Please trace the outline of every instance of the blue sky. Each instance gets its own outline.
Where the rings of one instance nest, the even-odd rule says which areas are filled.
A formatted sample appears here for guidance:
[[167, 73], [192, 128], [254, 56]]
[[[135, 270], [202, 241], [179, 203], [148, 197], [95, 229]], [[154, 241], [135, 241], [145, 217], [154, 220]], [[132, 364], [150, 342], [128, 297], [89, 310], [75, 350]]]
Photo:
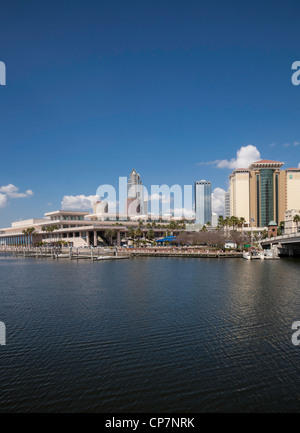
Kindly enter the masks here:
[[298, 30], [300, 5], [298, 0], [279, 1], [163, 0], [56, 1], [2, 0], [0, 22], [0, 58], [7, 66], [7, 86], [0, 86], [0, 188], [12, 185], [19, 189], [8, 194], [2, 188], [2, 206], [0, 210], [0, 227], [20, 218], [39, 217], [45, 212], [58, 209], [64, 196], [94, 196], [99, 185], [107, 183], [117, 186], [118, 176], [127, 176], [134, 166], [140, 173], [145, 184], [191, 184], [200, 179], [212, 180], [214, 188], [226, 189], [231, 165], [215, 162], [234, 158], [241, 147], [254, 146], [263, 158], [281, 160], [289, 166], [298, 166], [300, 144], [300, 88], [291, 85], [292, 63], [300, 59]]

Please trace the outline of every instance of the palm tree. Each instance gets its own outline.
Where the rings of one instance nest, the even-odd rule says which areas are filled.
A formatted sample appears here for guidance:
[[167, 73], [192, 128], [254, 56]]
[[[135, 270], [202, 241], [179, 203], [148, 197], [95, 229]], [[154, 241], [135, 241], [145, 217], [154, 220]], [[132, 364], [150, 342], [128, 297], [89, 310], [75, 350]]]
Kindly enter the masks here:
[[235, 225], [236, 227], [239, 223], [239, 219], [237, 217], [233, 216], [230, 218], [230, 224], [233, 228], [234, 231], [235, 229]]
[[141, 238], [143, 234], [140, 228], [137, 228], [134, 233], [135, 237], [137, 237], [138, 241], [138, 245], [140, 241], [140, 237]]
[[47, 226], [45, 230], [47, 233], [51, 233], [51, 234], [56, 230], [58, 229], [58, 226], [48, 226], [48, 228]]
[[24, 230], [21, 232], [25, 235], [23, 236], [27, 236], [27, 245], [32, 246], [32, 235], [33, 237], [35, 233], [35, 229], [34, 227], [30, 227], [26, 230]]
[[27, 236], [27, 247], [28, 245], [28, 234], [27, 230], [23, 230], [22, 233], [26, 239]]
[[296, 223], [297, 227], [297, 233], [299, 230], [299, 225], [300, 219], [300, 215], [295, 215], [293, 221], [294, 222]]
[[244, 217], [240, 217], [242, 218], [239, 218], [239, 225], [242, 225], [243, 230], [244, 228], [244, 226], [246, 222], [246, 219]]
[[133, 239], [133, 243], [134, 243], [135, 237], [135, 233], [134, 229], [130, 226], [129, 228], [128, 226], [128, 238], [129, 238]]
[[110, 243], [112, 246], [113, 241], [113, 237], [114, 239], [116, 235], [116, 231], [115, 230], [107, 229], [105, 232], [105, 237], [110, 239]]
[[147, 239], [151, 241], [155, 238], [155, 234], [153, 230], [151, 228], [149, 231], [148, 229], [147, 235]]
[[224, 218], [221, 214], [218, 219], [218, 227], [222, 228], [223, 226], [224, 228]]
[[[112, 230], [110, 229], [108, 229], [106, 230], [104, 235], [106, 239], [111, 239], [112, 235]], [[111, 241], [110, 243], [112, 243]]]
[[171, 221], [169, 225], [168, 226], [168, 227], [171, 231], [172, 233], [176, 228], [177, 230], [177, 223], [175, 221]]

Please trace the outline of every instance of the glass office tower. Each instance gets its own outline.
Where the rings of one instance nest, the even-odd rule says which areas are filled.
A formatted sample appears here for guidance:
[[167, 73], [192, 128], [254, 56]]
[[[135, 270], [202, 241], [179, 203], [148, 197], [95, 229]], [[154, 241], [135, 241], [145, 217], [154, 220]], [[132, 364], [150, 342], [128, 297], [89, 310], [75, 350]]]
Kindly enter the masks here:
[[212, 207], [211, 186], [211, 182], [203, 180], [195, 182], [195, 200], [196, 224], [206, 225], [208, 223], [212, 224]]
[[[252, 176], [254, 175], [256, 179], [256, 223], [257, 227], [267, 227], [271, 221], [276, 221], [278, 225], [280, 221], [279, 209], [280, 203], [280, 191], [279, 178], [282, 173], [280, 169], [284, 163], [266, 160], [262, 160], [252, 164], [251, 168], [252, 172]], [[281, 182], [281, 194], [283, 200], [285, 196], [285, 182]], [[255, 212], [252, 212], [254, 217]]]
[[270, 221], [278, 220], [278, 217], [274, 215], [274, 171], [270, 169], [262, 169], [257, 177], [258, 185], [258, 213], [259, 225], [263, 227], [268, 226]]

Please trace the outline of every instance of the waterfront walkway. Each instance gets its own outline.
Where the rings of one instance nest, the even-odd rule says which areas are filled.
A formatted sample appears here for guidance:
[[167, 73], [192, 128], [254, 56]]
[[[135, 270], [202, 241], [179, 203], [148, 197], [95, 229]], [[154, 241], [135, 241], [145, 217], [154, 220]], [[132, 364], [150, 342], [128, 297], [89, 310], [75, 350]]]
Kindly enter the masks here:
[[0, 248], [0, 252], [18, 257], [30, 258], [51, 258], [55, 260], [63, 259], [76, 260], [90, 260], [94, 261], [109, 260], [118, 260], [127, 259], [135, 257], [173, 257], [196, 258], [242, 258], [244, 253], [235, 251], [229, 252], [204, 250], [202, 249], [160, 247], [158, 248], [153, 247], [149, 248], [130, 248], [126, 249], [122, 248], [59, 248], [52, 247], [44, 248], [9, 247]]

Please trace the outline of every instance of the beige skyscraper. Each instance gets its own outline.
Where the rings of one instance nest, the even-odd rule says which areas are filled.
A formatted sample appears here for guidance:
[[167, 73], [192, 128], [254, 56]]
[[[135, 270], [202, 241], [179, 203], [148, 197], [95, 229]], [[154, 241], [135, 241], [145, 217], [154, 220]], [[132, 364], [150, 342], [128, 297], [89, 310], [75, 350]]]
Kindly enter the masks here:
[[237, 169], [229, 176], [230, 182], [229, 193], [230, 191], [230, 216], [237, 216], [240, 218], [244, 217], [246, 224], [250, 224], [250, 169]]
[[279, 224], [284, 218], [285, 210], [300, 209], [300, 168], [294, 168], [281, 170], [284, 163], [276, 161], [262, 160], [252, 164], [248, 169], [240, 169], [236, 170], [229, 176], [230, 182], [230, 210], [231, 216], [241, 217], [245, 218], [247, 224], [257, 227], [267, 227], [270, 221], [275, 221]]

